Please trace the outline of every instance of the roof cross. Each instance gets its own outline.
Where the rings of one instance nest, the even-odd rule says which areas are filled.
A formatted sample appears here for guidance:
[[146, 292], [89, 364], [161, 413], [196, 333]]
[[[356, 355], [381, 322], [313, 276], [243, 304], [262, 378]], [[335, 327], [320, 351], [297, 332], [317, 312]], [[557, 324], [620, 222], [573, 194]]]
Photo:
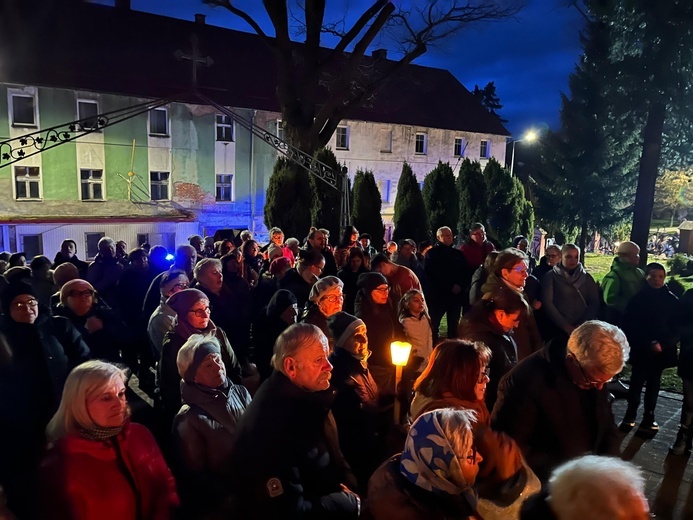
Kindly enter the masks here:
[[190, 37], [191, 47], [191, 54], [184, 54], [179, 48], [174, 52], [174, 56], [178, 61], [183, 60], [190, 60], [192, 65], [192, 86], [195, 91], [197, 88], [197, 65], [204, 65], [207, 67], [211, 67], [214, 63], [213, 59], [209, 56], [201, 57], [198, 44], [199, 40], [196, 34], [193, 33]]

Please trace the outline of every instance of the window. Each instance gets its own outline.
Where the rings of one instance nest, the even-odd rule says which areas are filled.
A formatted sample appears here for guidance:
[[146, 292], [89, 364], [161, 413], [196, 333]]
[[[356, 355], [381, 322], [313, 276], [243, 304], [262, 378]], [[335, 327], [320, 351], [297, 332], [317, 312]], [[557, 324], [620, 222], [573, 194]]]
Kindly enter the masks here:
[[14, 94], [11, 96], [12, 104], [12, 125], [32, 126], [36, 126], [35, 99], [33, 96], [27, 95], [20, 95]]
[[95, 257], [98, 252], [98, 244], [99, 240], [105, 236], [105, 233], [101, 232], [95, 233], [85, 233], [85, 247], [87, 259], [91, 260]]
[[216, 174], [216, 201], [221, 202], [228, 202], [234, 200], [233, 185], [233, 174], [223, 173], [225, 174]]
[[455, 138], [454, 143], [454, 156], [457, 157], [461, 157], [464, 155], [465, 147], [465, 143], [464, 138]]
[[230, 116], [217, 114], [216, 117], [216, 140], [224, 142], [230, 142], [234, 141], [233, 122]]
[[151, 200], [155, 201], [160, 200], [169, 200], [169, 182], [170, 172], [151, 171], [150, 174], [150, 186]]
[[480, 158], [489, 158], [490, 156], [490, 144], [488, 140], [481, 140], [480, 147]]
[[103, 201], [103, 170], [81, 169], [80, 172], [81, 194], [81, 199], [84, 201], [94, 200]]
[[42, 243], [42, 235], [25, 235], [21, 237], [21, 251], [25, 252], [25, 257], [28, 261], [39, 255], [43, 254]]
[[15, 177], [16, 199], [19, 200], [40, 200], [41, 196], [41, 179], [39, 167], [15, 166]]
[[379, 183], [379, 187], [382, 199], [382, 202], [390, 203], [390, 199], [391, 181], [389, 180], [380, 180]]
[[424, 155], [427, 151], [427, 133], [416, 133], [415, 150], [415, 154], [420, 154]]
[[149, 234], [147, 233], [137, 233], [137, 243], [138, 247], [140, 247], [144, 244], [149, 242]]
[[275, 129], [274, 127], [275, 134], [280, 140], [284, 140], [284, 137], [283, 122], [281, 119], [277, 119], [275, 125]]
[[389, 129], [385, 130], [380, 130], [380, 153], [392, 153], [392, 130]]
[[425, 182], [422, 181], [418, 182], [418, 185], [421, 192], [423, 189], [424, 183]]
[[168, 114], [167, 109], [162, 108], [158, 108], [150, 111], [150, 134], [155, 135], [161, 135], [168, 136]]
[[349, 136], [348, 127], [344, 126], [338, 126], [336, 130], [336, 148], [338, 149], [349, 150], [349, 139], [348, 141]]
[[98, 104], [96, 101], [84, 100], [78, 100], [78, 119], [81, 123], [83, 128], [89, 130], [98, 128], [98, 123], [97, 119], [98, 111]]

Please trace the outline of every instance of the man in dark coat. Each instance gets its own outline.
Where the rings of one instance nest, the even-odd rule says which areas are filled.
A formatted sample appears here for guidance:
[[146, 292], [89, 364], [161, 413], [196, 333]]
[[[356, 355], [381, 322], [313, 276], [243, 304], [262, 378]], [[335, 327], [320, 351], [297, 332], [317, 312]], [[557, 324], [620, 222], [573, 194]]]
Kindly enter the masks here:
[[307, 243], [305, 249], [309, 251], [313, 250], [323, 255], [325, 259], [325, 265], [322, 274], [324, 276], [337, 276], [337, 268], [336, 261], [332, 252], [329, 247], [326, 235], [321, 230], [317, 229], [312, 231], [311, 231], [307, 238]]
[[449, 227], [441, 227], [436, 234], [438, 241], [427, 253], [425, 259], [425, 271], [429, 282], [430, 292], [428, 303], [435, 345], [438, 339], [439, 326], [443, 316], [447, 314], [448, 338], [456, 338], [462, 306], [468, 304], [469, 284], [471, 280], [471, 272], [461, 251], [453, 247], [453, 233]]
[[542, 482], [546, 482], [552, 469], [570, 459], [588, 453], [599, 455], [618, 455], [619, 437], [605, 385], [612, 377], [621, 371], [630, 350], [625, 335], [615, 326], [599, 321], [588, 321], [575, 329], [566, 343], [557, 339], [521, 362], [502, 378], [491, 419], [493, 429], [509, 434], [521, 448], [527, 462]]
[[323, 333], [313, 325], [302, 323], [291, 326], [278, 337], [272, 360], [275, 371], [259, 390], [239, 423], [237, 439], [231, 457], [236, 505], [235, 517], [248, 520], [277, 518], [308, 519], [357, 519], [360, 511], [360, 498], [350, 489], [355, 489], [355, 480], [339, 449], [336, 425], [330, 410], [334, 396], [330, 383], [332, 366], [328, 360], [328, 342]]

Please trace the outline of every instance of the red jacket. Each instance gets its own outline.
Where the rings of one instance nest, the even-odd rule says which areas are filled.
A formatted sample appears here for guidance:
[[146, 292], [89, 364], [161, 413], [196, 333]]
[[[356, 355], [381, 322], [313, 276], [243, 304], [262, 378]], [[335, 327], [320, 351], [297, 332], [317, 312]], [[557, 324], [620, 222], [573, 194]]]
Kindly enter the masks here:
[[462, 244], [460, 248], [468, 264], [472, 271], [476, 270], [480, 266], [481, 266], [489, 253], [496, 250], [492, 242], [486, 241], [480, 245], [472, 240], [470, 240], [463, 244]]
[[[173, 518], [179, 502], [173, 477], [151, 433], [143, 425], [128, 423], [123, 430], [115, 439], [131, 477], [131, 481], [120, 467], [113, 441], [92, 441], [77, 435], [67, 435], [50, 448], [43, 462], [42, 473], [43, 506], [47, 517], [56, 520], [134, 520], [138, 518], [137, 513], [138, 502], [141, 513], [140, 520], [167, 520]], [[133, 486], [138, 490], [136, 495]]]

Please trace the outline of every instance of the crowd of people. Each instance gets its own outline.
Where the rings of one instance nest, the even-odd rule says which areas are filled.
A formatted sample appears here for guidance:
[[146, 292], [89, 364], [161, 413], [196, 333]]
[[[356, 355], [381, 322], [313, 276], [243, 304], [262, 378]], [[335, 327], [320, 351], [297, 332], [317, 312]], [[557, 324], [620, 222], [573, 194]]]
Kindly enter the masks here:
[[[635, 427], [645, 387], [641, 431], [656, 433], [655, 409], [663, 369], [678, 365], [685, 389], [680, 429], [671, 453], [690, 454], [693, 437], [693, 331], [683, 317], [693, 312], [693, 293], [677, 298], [666, 288], [666, 267], [655, 262], [640, 271], [638, 245], [622, 242], [609, 274], [599, 286], [580, 262], [580, 249], [572, 244], [548, 246], [542, 259], [531, 258], [525, 236], [503, 250], [487, 239], [483, 224], [474, 223], [460, 248], [450, 227], [437, 229], [435, 245], [391, 241], [378, 253], [367, 235], [348, 225], [333, 248], [326, 229], [311, 228], [305, 239], [287, 238], [279, 227], [270, 229], [270, 242], [262, 246], [245, 230], [237, 242], [192, 236], [170, 256], [164, 247], [144, 244], [128, 252], [126, 244], [104, 236], [92, 263], [77, 258], [75, 241], [66, 238], [53, 261], [38, 255], [27, 265], [24, 253], [0, 253], [0, 483], [7, 505], [0, 499], [0, 518], [140, 520], [243, 518], [500, 519], [649, 518], [642, 477], [636, 466], [618, 459], [623, 432]], [[154, 420], [147, 427], [132, 421], [126, 394], [134, 382], [154, 403]], [[633, 365], [625, 415], [617, 426], [611, 406], [626, 361]], [[389, 355], [394, 341], [410, 342], [412, 350], [399, 385]]]

